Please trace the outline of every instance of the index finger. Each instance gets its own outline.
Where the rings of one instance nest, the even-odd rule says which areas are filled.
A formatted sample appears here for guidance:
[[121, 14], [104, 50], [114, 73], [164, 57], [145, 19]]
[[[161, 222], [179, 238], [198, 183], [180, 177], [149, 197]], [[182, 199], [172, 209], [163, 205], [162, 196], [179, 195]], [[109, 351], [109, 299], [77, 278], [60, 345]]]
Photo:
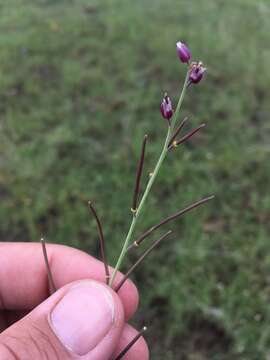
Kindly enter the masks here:
[[[49, 295], [49, 290], [47, 272], [43, 256], [41, 245], [38, 243], [0, 243], [0, 309], [5, 309], [14, 310], [21, 309], [30, 310], [46, 299]], [[56, 287], [59, 288], [73, 281], [84, 279], [93, 279], [98, 281], [105, 282], [104, 270], [104, 266], [102, 262], [87, 254], [79, 250], [67, 246], [51, 244], [47, 244], [47, 252], [51, 270]], [[138, 293], [136, 287], [131, 281], [127, 281], [118, 294], [122, 300], [125, 311], [126, 319], [130, 318], [136, 310], [138, 305]], [[118, 274], [116, 282], [123, 276]]]

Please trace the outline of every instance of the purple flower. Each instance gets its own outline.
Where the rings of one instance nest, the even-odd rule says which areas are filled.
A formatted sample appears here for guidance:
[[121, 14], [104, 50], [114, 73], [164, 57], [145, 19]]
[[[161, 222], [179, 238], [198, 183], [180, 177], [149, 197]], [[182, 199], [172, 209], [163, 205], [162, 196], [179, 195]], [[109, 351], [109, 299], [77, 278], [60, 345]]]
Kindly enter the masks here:
[[168, 95], [165, 92], [164, 97], [160, 105], [160, 110], [163, 117], [169, 121], [173, 114], [173, 109], [171, 101]]
[[190, 61], [191, 57], [191, 52], [187, 46], [183, 43], [179, 41], [179, 42], [176, 43], [176, 48], [179, 59], [184, 63], [188, 63]]
[[195, 84], [199, 83], [202, 79], [206, 70], [207, 69], [203, 66], [202, 62], [193, 62], [190, 67], [189, 78], [189, 86], [191, 83]]

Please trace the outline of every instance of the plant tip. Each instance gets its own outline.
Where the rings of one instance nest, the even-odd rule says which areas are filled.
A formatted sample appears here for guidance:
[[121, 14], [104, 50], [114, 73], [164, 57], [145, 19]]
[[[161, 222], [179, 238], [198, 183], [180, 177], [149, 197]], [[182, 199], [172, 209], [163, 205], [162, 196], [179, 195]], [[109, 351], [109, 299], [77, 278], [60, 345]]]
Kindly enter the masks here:
[[187, 46], [187, 45], [180, 41], [179, 40], [176, 44], [176, 48], [177, 54], [181, 62], [185, 63], [189, 63], [189, 62], [191, 58], [191, 52]]

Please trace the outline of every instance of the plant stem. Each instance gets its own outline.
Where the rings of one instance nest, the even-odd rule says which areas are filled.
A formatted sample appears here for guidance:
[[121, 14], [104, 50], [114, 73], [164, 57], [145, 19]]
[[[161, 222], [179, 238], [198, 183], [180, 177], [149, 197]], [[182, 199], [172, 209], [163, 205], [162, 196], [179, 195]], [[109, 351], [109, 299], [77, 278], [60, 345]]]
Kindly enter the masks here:
[[188, 133], [184, 136], [178, 140], [175, 140], [169, 145], [168, 150], [172, 150], [171, 149], [178, 146], [190, 138], [199, 131], [207, 125], [204, 123], [202, 124]]
[[140, 190], [140, 186], [141, 178], [144, 162], [145, 152], [146, 144], [148, 137], [149, 136], [145, 135], [144, 138], [141, 151], [141, 155], [137, 166], [136, 177], [136, 179], [134, 191], [132, 206], [132, 209], [131, 209], [134, 214], [136, 214], [137, 210], [137, 206]]
[[48, 279], [49, 286], [49, 290], [50, 294], [56, 292], [56, 287], [53, 278], [49, 262], [46, 247], [46, 243], [44, 238], [41, 238], [40, 240], [41, 242], [44, 259], [46, 267]]
[[172, 130], [173, 132], [176, 123], [181, 106], [184, 98], [188, 83], [189, 75], [189, 68], [188, 68], [184, 82], [183, 86], [178, 103], [173, 117], [172, 120]]
[[125, 282], [135, 270], [141, 263], [155, 248], [159, 243], [169, 235], [173, 232], [170, 230], [162, 236], [151, 245], [140, 257], [136, 262], [135, 264], [131, 266], [131, 267], [126, 273], [120, 282], [115, 288], [115, 292], [118, 292]]
[[162, 151], [152, 174], [150, 178], [137, 210], [133, 215], [133, 218], [128, 232], [121, 252], [110, 279], [109, 286], [112, 287], [116, 274], [120, 267], [122, 263], [131, 239], [135, 227], [139, 216], [143, 208], [145, 202], [154, 182], [162, 164], [167, 154], [168, 150], [168, 145], [172, 136], [174, 129], [179, 113], [184, 97], [187, 86], [189, 75], [189, 68], [186, 75], [186, 76], [177, 106], [171, 122], [168, 127], [168, 131]]
[[178, 127], [177, 128], [172, 136], [168, 145], [169, 148], [170, 146], [176, 138], [185, 125], [188, 119], [188, 117], [185, 117]]
[[164, 219], [157, 224], [153, 226], [149, 229], [146, 231], [129, 246], [127, 250], [128, 251], [135, 247], [138, 247], [144, 239], [151, 235], [153, 231], [154, 231], [160, 227], [175, 219], [190, 211], [214, 198], [214, 196], [212, 195], [195, 202], [183, 209], [175, 213]]
[[119, 360], [123, 358], [125, 355], [130, 349], [139, 339], [144, 333], [147, 329], [146, 327], [143, 327], [138, 333], [128, 344], [115, 359], [115, 360]]
[[98, 229], [99, 237], [99, 241], [101, 256], [104, 266], [105, 272], [105, 276], [106, 284], [109, 284], [110, 275], [109, 268], [106, 255], [105, 239], [104, 238], [102, 226], [101, 222], [95, 209], [91, 202], [92, 201], [88, 201], [89, 210], [91, 211], [96, 221], [96, 222]]

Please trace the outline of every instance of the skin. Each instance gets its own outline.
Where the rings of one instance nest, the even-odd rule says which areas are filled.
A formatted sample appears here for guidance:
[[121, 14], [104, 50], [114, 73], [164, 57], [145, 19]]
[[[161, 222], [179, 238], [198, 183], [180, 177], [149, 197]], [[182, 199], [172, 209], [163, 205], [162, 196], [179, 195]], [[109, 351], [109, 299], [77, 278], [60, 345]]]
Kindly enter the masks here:
[[[57, 303], [59, 296], [75, 281], [89, 279], [104, 283], [104, 267], [101, 262], [85, 253], [76, 249], [60, 245], [47, 244], [47, 249], [49, 261], [56, 288], [61, 289], [50, 297], [48, 286], [47, 274], [40, 243], [0, 243], [0, 249], [1, 258], [0, 265], [0, 343], [6, 345], [6, 338], [15, 340], [8, 343], [8, 347], [20, 353], [20, 349], [16, 349], [18, 346], [28, 347], [28, 338], [24, 335], [24, 341], [16, 341], [16, 336], [21, 337], [20, 329], [24, 329], [26, 321], [33, 320], [38, 312], [41, 304], [48, 306], [53, 303]], [[131, 281], [127, 281], [118, 294], [109, 289], [124, 316], [120, 319], [122, 332], [115, 336], [115, 349], [113, 359], [128, 343], [138, 332], [126, 322], [134, 315], [138, 306], [139, 298], [136, 287]], [[123, 359], [128, 360], [145, 360], [149, 358], [147, 345], [142, 337]], [[102, 347], [99, 354], [92, 359], [108, 359], [102, 356]], [[119, 273], [116, 278], [116, 284], [123, 275]], [[35, 359], [39, 360], [47, 357], [35, 355]], [[1, 357], [9, 360], [13, 357]], [[3, 349], [0, 345], [0, 354]], [[49, 346], [54, 346], [53, 342]], [[58, 351], [56, 343], [56, 352]], [[29, 339], [29, 347], [31, 346]]]

